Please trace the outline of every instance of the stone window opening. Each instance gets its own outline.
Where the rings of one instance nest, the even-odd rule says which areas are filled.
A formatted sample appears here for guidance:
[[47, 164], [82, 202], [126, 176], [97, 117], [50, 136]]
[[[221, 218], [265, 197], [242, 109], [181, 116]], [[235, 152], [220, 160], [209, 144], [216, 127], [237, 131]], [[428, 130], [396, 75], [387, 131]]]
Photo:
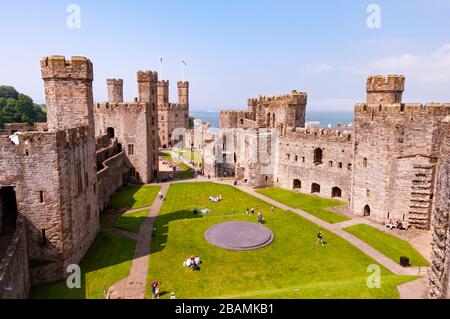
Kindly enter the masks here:
[[321, 148], [316, 148], [314, 151], [314, 164], [318, 165], [321, 164], [322, 164], [323, 156], [323, 152]]
[[301, 181], [298, 179], [294, 179], [293, 182], [293, 189], [301, 189]]
[[16, 222], [18, 215], [18, 209], [17, 205], [16, 194], [14, 188], [10, 186], [6, 187], [0, 188], [0, 219], [1, 217], [0, 226], [0, 236], [7, 234], [13, 234], [15, 230]]
[[266, 176], [265, 179], [266, 182], [268, 182], [268, 176]]
[[363, 212], [364, 213], [364, 217], [369, 217], [371, 213], [371, 210], [369, 205], [365, 205]]
[[321, 187], [319, 184], [315, 183], [313, 183], [311, 187], [311, 192], [312, 194], [316, 193], [320, 193]]
[[334, 187], [333, 186], [332, 191], [331, 197], [334, 198], [341, 198], [342, 196], [342, 190], [338, 187]]
[[128, 147], [128, 154], [130, 155], [134, 155], [134, 144], [129, 144]]
[[297, 163], [298, 160], [298, 156], [296, 154], [295, 156], [295, 160]]
[[110, 127], [108, 127], [107, 130], [107, 134], [108, 138], [112, 139], [113, 138], [115, 137], [115, 133], [114, 128]]
[[333, 167], [333, 161], [329, 161], [329, 167]]
[[302, 161], [304, 164], [306, 160], [305, 157], [302, 157]]
[[240, 119], [240, 124], [243, 125], [244, 124], [244, 120], [242, 119]]
[[44, 201], [43, 191], [39, 191], [39, 202], [41, 203], [45, 202]]
[[82, 179], [81, 164], [79, 161], [77, 164], [77, 179], [78, 185], [77, 183], [78, 189], [78, 194], [81, 194], [83, 191], [83, 183]]
[[363, 167], [367, 168], [368, 162], [367, 158], [364, 158], [363, 161]]
[[342, 169], [343, 167], [343, 163], [341, 162], [338, 163], [338, 168]]
[[286, 157], [289, 162], [290, 159], [290, 154], [286, 154]]
[[366, 191], [366, 197], [370, 197], [370, 191], [368, 188]]
[[347, 169], [350, 170], [352, 169], [352, 165], [350, 162], [347, 166]]
[[47, 230], [43, 229], [41, 231], [41, 246], [44, 247], [47, 245], [46, 231]]

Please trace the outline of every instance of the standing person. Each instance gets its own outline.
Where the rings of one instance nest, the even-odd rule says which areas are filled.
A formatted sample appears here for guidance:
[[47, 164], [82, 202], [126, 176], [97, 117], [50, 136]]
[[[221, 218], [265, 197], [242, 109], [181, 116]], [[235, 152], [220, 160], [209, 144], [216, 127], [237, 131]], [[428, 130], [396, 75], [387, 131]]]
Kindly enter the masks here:
[[255, 211], [253, 207], [251, 209], [251, 214], [254, 215], [255, 213]]
[[322, 231], [319, 231], [318, 235], [317, 236], [317, 240], [316, 244], [322, 244], [320, 245], [324, 246], [323, 235]]
[[174, 292], [172, 292], [171, 295], [170, 299], [176, 299], [176, 296]]
[[261, 224], [263, 224], [263, 216], [261, 212], [259, 212], [258, 215], [258, 222]]
[[247, 207], [246, 210], [245, 214], [247, 215], [250, 215], [249, 209]]
[[273, 214], [275, 210], [275, 208], [272, 204], [271, 211]]
[[155, 289], [155, 298], [158, 299], [160, 298], [160, 290], [158, 285]]
[[164, 199], [164, 193], [160, 191], [159, 193], [159, 197], [161, 201], [162, 200]]

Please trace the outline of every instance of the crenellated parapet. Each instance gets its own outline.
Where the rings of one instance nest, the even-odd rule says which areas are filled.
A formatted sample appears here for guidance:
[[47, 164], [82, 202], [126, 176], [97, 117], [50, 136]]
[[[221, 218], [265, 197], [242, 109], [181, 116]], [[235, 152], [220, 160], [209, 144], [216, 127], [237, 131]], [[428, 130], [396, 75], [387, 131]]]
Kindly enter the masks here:
[[53, 79], [57, 79], [64, 80], [62, 79], [75, 80], [84, 80], [93, 81], [93, 67], [92, 62], [88, 59], [84, 57], [78, 56], [74, 56], [70, 59], [66, 60], [64, 56], [59, 56], [55, 55], [55, 56], [44, 57], [41, 61], [41, 69], [42, 79], [46, 80]]
[[383, 104], [375, 104], [359, 103], [355, 105], [355, 117], [358, 117], [370, 119], [380, 116], [393, 117], [404, 117], [410, 120], [419, 117], [431, 117], [429, 118], [444, 116], [450, 114], [450, 103], [429, 103], [425, 104], [417, 103], [405, 103]]
[[351, 143], [353, 134], [353, 132], [351, 129], [347, 130], [327, 129], [317, 128], [313, 128], [309, 129], [296, 127], [286, 127], [283, 132], [283, 138], [290, 139], [300, 140], [307, 139], [309, 140], [314, 139], [326, 140], [326, 141], [347, 143]]
[[298, 92], [294, 90], [289, 94], [285, 94], [274, 96], [260, 96], [257, 98], [250, 98], [248, 101], [248, 105], [251, 106], [257, 105], [259, 103], [263, 103], [280, 102], [284, 103], [288, 105], [296, 105], [307, 104], [307, 93], [305, 92]]
[[97, 113], [98, 112], [105, 114], [108, 114], [115, 113], [121, 110], [128, 111], [142, 111], [149, 107], [149, 103], [145, 102], [119, 102], [115, 103], [104, 102], [100, 103], [97, 103], [95, 108]]
[[388, 75], [387, 77], [381, 76], [372, 76], [368, 77], [366, 86], [367, 96], [367, 103], [371, 104], [378, 103], [384, 104], [397, 103], [402, 103], [402, 96], [405, 86], [405, 76], [401, 75]]
[[139, 70], [141, 71], [137, 71], [137, 79], [138, 83], [147, 82], [158, 82], [158, 73], [155, 71], [145, 71]]

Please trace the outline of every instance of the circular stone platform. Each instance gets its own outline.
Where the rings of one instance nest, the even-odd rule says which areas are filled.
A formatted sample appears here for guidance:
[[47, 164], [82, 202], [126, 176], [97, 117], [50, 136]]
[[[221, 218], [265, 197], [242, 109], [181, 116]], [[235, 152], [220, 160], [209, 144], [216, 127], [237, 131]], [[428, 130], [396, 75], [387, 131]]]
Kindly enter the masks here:
[[225, 222], [227, 223], [218, 224], [208, 229], [205, 234], [206, 240], [212, 244], [221, 248], [229, 250], [252, 250], [264, 247], [270, 244], [274, 238], [273, 232], [265, 226], [259, 224], [247, 222]]

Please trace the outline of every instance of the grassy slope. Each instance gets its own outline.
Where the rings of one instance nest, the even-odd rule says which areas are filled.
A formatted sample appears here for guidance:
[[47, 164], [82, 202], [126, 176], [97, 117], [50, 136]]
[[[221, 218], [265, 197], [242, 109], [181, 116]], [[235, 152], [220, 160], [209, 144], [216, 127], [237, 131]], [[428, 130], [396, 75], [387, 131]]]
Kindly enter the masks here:
[[114, 208], [125, 208], [136, 209], [148, 206], [151, 206], [158, 193], [160, 189], [160, 186], [124, 186], [115, 193], [111, 199], [110, 206]]
[[112, 233], [107, 231], [100, 232], [95, 241], [85, 256], [80, 266], [82, 273], [82, 289], [68, 289], [65, 282], [66, 281], [37, 288], [32, 292], [32, 297], [38, 299], [100, 299], [104, 298], [103, 293], [108, 287], [124, 278], [128, 275], [131, 265], [131, 261], [134, 255], [136, 241]]
[[119, 218], [118, 217], [115, 223], [115, 227], [123, 229], [131, 232], [138, 233], [139, 233], [140, 227], [142, 223], [146, 218], [148, 214], [148, 209], [146, 209], [141, 211], [130, 213], [126, 213], [122, 214]]
[[306, 194], [291, 191], [279, 188], [268, 188], [257, 190], [259, 193], [273, 199], [290, 207], [300, 209], [330, 223], [336, 223], [345, 221], [350, 219], [346, 217], [326, 209], [330, 207], [345, 206], [346, 204], [342, 202], [318, 197]]
[[359, 224], [343, 229], [349, 233], [352, 234], [376, 249], [399, 264], [401, 256], [406, 256], [410, 258], [410, 263], [414, 266], [428, 266], [429, 264], [427, 260], [419, 253], [406, 241], [398, 238], [365, 224]]
[[[152, 250], [150, 258], [149, 281], [158, 280], [162, 282], [163, 298], [168, 298], [171, 291], [175, 291], [179, 298], [399, 298], [396, 286], [417, 277], [397, 276], [382, 267], [382, 289], [368, 289], [366, 284], [368, 275], [367, 267], [376, 262], [337, 235], [325, 232], [328, 243], [324, 248], [315, 244], [318, 226], [293, 213], [277, 210], [273, 215], [270, 211], [270, 205], [232, 187], [208, 183], [172, 184], [156, 224], [156, 235], [152, 242]], [[262, 211], [269, 227], [275, 234], [275, 241], [266, 248], [253, 251], [236, 252], [224, 250], [210, 245], [204, 238], [205, 231], [213, 225], [226, 221], [239, 220], [256, 222], [256, 216], [245, 216], [245, 208], [253, 207]], [[204, 261], [199, 272], [195, 272], [182, 266], [182, 262], [192, 254], [199, 255]], [[210, 208], [213, 212], [206, 216], [196, 217], [192, 212], [194, 205], [199, 208]], [[208, 201], [209, 195], [216, 195], [221, 193], [224, 200], [214, 205]]]

